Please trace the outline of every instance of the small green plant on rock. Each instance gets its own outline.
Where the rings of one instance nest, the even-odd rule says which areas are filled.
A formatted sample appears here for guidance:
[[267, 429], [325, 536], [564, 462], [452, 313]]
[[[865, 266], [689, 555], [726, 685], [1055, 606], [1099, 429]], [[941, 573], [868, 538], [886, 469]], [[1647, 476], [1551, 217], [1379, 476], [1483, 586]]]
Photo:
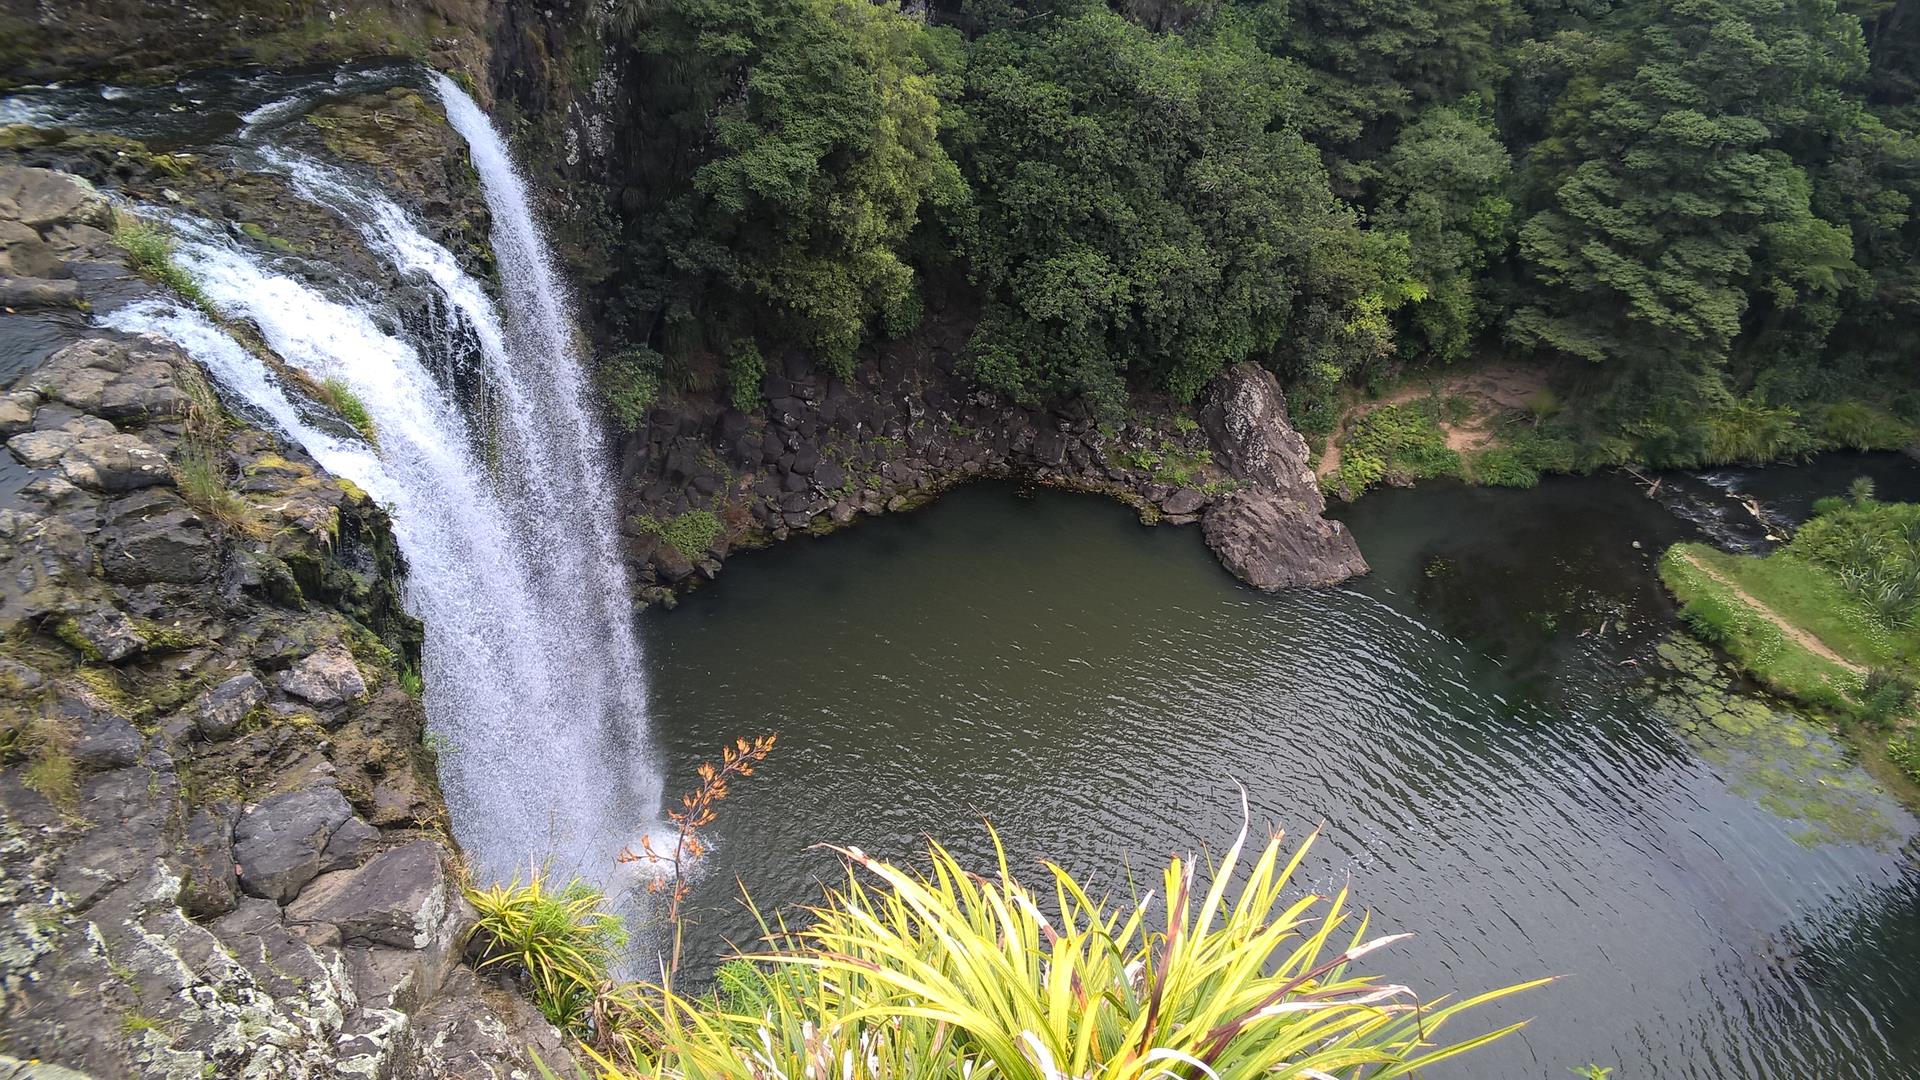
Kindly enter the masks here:
[[722, 523], [716, 514], [708, 510], [691, 510], [665, 521], [653, 517], [641, 516], [633, 519], [637, 527], [650, 534], [658, 537], [686, 559], [691, 560], [702, 557], [723, 531]]
[[363, 400], [343, 381], [337, 378], [327, 378], [321, 384], [321, 396], [325, 403], [369, 442], [377, 445], [377, 429]]
[[267, 529], [249, 504], [226, 485], [224, 462], [217, 450], [196, 440], [187, 440], [173, 465], [174, 479], [182, 498], [192, 506], [235, 532], [251, 536], [263, 536]]
[[72, 754], [72, 735], [63, 725], [49, 717], [38, 716], [25, 719], [0, 734], [0, 761], [23, 756], [28, 763], [21, 780], [25, 785], [61, 807], [70, 807], [78, 794], [78, 769]]
[[663, 359], [658, 352], [643, 346], [626, 350], [609, 358], [599, 367], [598, 376], [601, 392], [616, 423], [625, 431], [636, 431], [645, 421], [647, 412], [659, 396]]
[[129, 1035], [137, 1035], [144, 1032], [152, 1032], [165, 1036], [165, 1031], [162, 1021], [138, 1011], [130, 1011], [122, 1017], [122, 1031]]
[[766, 373], [766, 364], [756, 344], [748, 337], [735, 342], [726, 360], [726, 378], [730, 402], [739, 412], [751, 414], [759, 410], [762, 382]]

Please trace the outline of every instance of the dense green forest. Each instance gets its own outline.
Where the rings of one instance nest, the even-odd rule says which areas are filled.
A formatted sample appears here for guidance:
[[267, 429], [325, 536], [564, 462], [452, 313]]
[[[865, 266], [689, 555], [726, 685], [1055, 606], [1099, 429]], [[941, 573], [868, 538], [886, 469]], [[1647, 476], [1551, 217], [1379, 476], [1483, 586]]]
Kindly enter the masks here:
[[1163, 389], [1188, 399], [1222, 366], [1253, 357], [1282, 375], [1303, 429], [1326, 428], [1339, 387], [1376, 385], [1405, 370], [1496, 356], [1549, 365], [1579, 405], [1555, 421], [1589, 464], [1634, 458], [1663, 464], [1774, 457], [1819, 447], [1897, 442], [1920, 409], [1913, 328], [1920, 325], [1920, 0], [1114, 0], [945, 0], [928, 11], [857, 0], [627, 0], [617, 22], [633, 97], [607, 321], [632, 348], [614, 368], [616, 381], [729, 381], [739, 402], [752, 400], [767, 351], [800, 343], [820, 367], [846, 373], [862, 344], [911, 332], [931, 296], [960, 297], [973, 322], [962, 363], [977, 381], [1033, 404], [1080, 397], [1102, 411], [1120, 408], [1129, 389]]

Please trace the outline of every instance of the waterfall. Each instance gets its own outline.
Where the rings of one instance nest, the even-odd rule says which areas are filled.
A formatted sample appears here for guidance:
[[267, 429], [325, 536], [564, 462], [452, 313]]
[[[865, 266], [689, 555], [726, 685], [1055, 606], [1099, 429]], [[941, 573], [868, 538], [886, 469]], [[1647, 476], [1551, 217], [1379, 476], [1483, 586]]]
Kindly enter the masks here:
[[406, 604], [426, 627], [423, 660], [429, 728], [444, 741], [439, 770], [456, 836], [483, 878], [512, 876], [535, 861], [604, 881], [617, 851], [658, 814], [659, 788], [645, 742], [644, 679], [621, 556], [612, 466], [591, 408], [577, 331], [523, 183], [486, 115], [448, 79], [437, 85], [455, 129], [467, 140], [495, 225], [493, 239], [503, 294], [500, 304], [384, 193], [348, 173], [268, 148], [262, 157], [288, 177], [297, 195], [336, 214], [395, 272], [401, 287], [324, 279], [327, 268], [245, 249], [216, 228], [180, 218], [177, 257], [224, 319], [250, 322], [283, 361], [316, 380], [339, 379], [365, 404], [377, 433], [377, 451], [284, 390], [276, 373], [201, 313], [164, 301], [146, 301], [107, 315], [108, 326], [168, 336], [205, 364], [225, 392], [283, 430], [329, 470], [358, 484], [389, 508], [408, 569]]

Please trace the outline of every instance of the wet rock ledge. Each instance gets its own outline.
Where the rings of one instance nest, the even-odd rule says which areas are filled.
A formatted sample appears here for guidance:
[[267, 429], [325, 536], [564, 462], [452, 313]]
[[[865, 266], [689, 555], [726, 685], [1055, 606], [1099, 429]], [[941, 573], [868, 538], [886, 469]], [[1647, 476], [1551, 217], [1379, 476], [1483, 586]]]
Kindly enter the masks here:
[[[46, 360], [10, 382], [0, 405], [0, 775], [0, 1076], [367, 1078], [533, 1076], [524, 1046], [565, 1063], [559, 1036], [523, 1001], [461, 963], [472, 912], [465, 901], [416, 701], [400, 674], [417, 661], [419, 630], [398, 607], [399, 560], [381, 510], [293, 448], [226, 415], [198, 365], [167, 342], [95, 330], [73, 318]], [[71, 303], [140, 288], [107, 238], [109, 207], [85, 182], [48, 170], [0, 167], [0, 287], [11, 295], [72, 294]]]

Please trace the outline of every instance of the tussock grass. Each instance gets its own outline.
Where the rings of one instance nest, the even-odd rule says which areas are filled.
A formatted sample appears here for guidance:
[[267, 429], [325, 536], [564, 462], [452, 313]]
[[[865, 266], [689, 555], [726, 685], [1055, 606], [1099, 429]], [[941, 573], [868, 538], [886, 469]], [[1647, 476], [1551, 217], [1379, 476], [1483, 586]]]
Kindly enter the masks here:
[[72, 732], [52, 717], [39, 716], [25, 719], [7, 732], [0, 750], [6, 756], [23, 755], [28, 763], [21, 780], [26, 786], [62, 807], [71, 807], [78, 795], [78, 766], [72, 755]]
[[125, 212], [116, 213], [114, 240], [127, 252], [129, 265], [144, 277], [171, 290], [182, 299], [198, 307], [208, 307], [207, 298], [197, 282], [174, 258], [174, 238], [164, 227]]
[[1421, 999], [1408, 987], [1361, 973], [1359, 961], [1405, 936], [1375, 934], [1343, 889], [1331, 897], [1300, 894], [1296, 875], [1312, 841], [1289, 848], [1280, 835], [1249, 851], [1245, 831], [1209, 874], [1177, 856], [1164, 867], [1159, 893], [1124, 906], [1094, 899], [1070, 873], [1049, 863], [1045, 887], [1034, 891], [1014, 878], [1001, 851], [997, 866], [980, 876], [937, 843], [929, 846], [930, 870], [916, 873], [850, 849], [836, 849], [848, 863], [845, 882], [829, 891], [804, 930], [763, 922], [770, 948], [728, 968], [717, 995], [691, 1000], [666, 987], [629, 985], [603, 998], [605, 1029], [590, 1053], [610, 1080], [646, 1077], [727, 1080], [813, 1076], [853, 1080], [981, 1076], [1042, 1080], [1085, 1077], [1126, 1080], [1176, 1075], [1241, 1080], [1277, 1076], [1400, 1077], [1511, 1034], [1515, 1024], [1446, 1044], [1438, 1034], [1469, 1009], [1542, 984], [1537, 980], [1453, 1001]]
[[320, 385], [320, 395], [326, 404], [336, 412], [363, 436], [369, 442], [378, 445], [377, 429], [363, 400], [343, 381], [337, 378], [327, 378]]
[[227, 486], [224, 463], [218, 450], [199, 440], [189, 439], [182, 444], [173, 466], [174, 480], [182, 498], [192, 506], [234, 532], [257, 537], [266, 535], [268, 527], [258, 516], [252, 506]]

